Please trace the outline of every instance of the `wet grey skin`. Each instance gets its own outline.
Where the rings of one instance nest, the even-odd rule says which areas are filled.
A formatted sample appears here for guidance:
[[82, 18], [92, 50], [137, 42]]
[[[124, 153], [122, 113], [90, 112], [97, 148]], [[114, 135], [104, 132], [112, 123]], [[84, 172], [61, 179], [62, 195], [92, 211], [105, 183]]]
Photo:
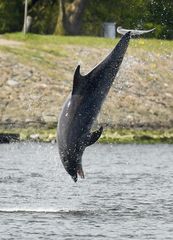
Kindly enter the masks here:
[[113, 82], [121, 64], [129, 42], [130, 38], [130, 31], [121, 38], [119, 42], [109, 55], [99, 64], [90, 72], [87, 75], [83, 76], [80, 73], [80, 66], [78, 65], [75, 71], [74, 76], [73, 83], [73, 87], [72, 91], [64, 104], [59, 118], [57, 130], [57, 137], [60, 157], [66, 171], [71, 175], [72, 179], [76, 182], [79, 174], [80, 178], [84, 178], [84, 173], [82, 167], [82, 156], [85, 148], [94, 143], [98, 140], [101, 135], [103, 130], [102, 126], [97, 130], [93, 132], [91, 130], [94, 121], [95, 121], [103, 103]]

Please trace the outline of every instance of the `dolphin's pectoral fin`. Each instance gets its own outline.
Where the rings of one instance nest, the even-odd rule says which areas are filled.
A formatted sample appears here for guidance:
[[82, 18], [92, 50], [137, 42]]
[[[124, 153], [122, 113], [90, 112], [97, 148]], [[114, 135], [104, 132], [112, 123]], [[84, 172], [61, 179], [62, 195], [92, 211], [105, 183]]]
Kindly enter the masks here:
[[103, 131], [103, 127], [101, 126], [99, 129], [91, 133], [87, 136], [87, 146], [89, 146], [95, 143], [100, 137]]
[[80, 65], [78, 65], [76, 69], [74, 74], [73, 85], [72, 95], [75, 94], [76, 90], [78, 89], [82, 79], [83, 78], [81, 74], [80, 73]]

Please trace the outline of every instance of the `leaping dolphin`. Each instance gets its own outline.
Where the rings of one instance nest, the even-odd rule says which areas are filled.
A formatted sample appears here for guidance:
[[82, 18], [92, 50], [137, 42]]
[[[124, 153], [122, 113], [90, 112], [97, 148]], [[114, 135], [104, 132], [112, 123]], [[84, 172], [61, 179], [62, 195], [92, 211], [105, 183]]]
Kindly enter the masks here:
[[107, 57], [98, 65], [90, 72], [86, 75], [82, 76], [80, 73], [80, 65], [78, 65], [76, 69], [74, 74], [73, 85], [72, 91], [64, 104], [59, 118], [57, 130], [57, 137], [60, 157], [66, 171], [71, 175], [72, 179], [76, 182], [79, 174], [80, 178], [84, 178], [84, 173], [82, 167], [82, 156], [85, 149], [88, 146], [95, 143], [100, 137], [103, 130], [102, 126], [97, 130], [91, 133], [91, 128], [94, 121], [96, 119], [105, 98], [112, 84], [121, 64], [129, 42], [130, 38], [130, 32], [127, 32], [121, 39], [117, 45]]

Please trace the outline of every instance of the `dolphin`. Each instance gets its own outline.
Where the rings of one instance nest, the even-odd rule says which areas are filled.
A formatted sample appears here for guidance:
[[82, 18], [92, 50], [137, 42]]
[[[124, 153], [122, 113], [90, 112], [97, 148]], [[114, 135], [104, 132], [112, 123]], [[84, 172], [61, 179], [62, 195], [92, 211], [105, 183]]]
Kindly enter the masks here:
[[96, 119], [98, 114], [119, 69], [126, 51], [131, 35], [128, 31], [121, 39], [109, 55], [89, 73], [85, 75], [80, 75], [80, 65], [78, 65], [75, 71], [73, 81], [73, 86], [72, 91], [65, 102], [59, 117], [57, 129], [57, 138], [59, 149], [60, 157], [66, 171], [71, 175], [72, 179], [76, 182], [78, 178], [78, 174], [82, 178], [84, 178], [84, 172], [82, 168], [82, 156], [85, 148], [95, 143], [101, 136], [103, 129], [102, 125], [98, 130], [92, 132], [91, 130], [93, 123]]

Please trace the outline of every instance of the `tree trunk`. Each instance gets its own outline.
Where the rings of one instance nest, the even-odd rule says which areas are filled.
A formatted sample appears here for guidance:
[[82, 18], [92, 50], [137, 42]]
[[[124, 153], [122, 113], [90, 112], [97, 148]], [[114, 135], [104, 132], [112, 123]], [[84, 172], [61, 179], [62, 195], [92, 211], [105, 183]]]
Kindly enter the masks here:
[[80, 34], [81, 27], [82, 23], [82, 16], [84, 12], [87, 0], [75, 0], [71, 3], [70, 4], [68, 0], [59, 0], [59, 14], [56, 27], [55, 34], [65, 35], [76, 35]]

